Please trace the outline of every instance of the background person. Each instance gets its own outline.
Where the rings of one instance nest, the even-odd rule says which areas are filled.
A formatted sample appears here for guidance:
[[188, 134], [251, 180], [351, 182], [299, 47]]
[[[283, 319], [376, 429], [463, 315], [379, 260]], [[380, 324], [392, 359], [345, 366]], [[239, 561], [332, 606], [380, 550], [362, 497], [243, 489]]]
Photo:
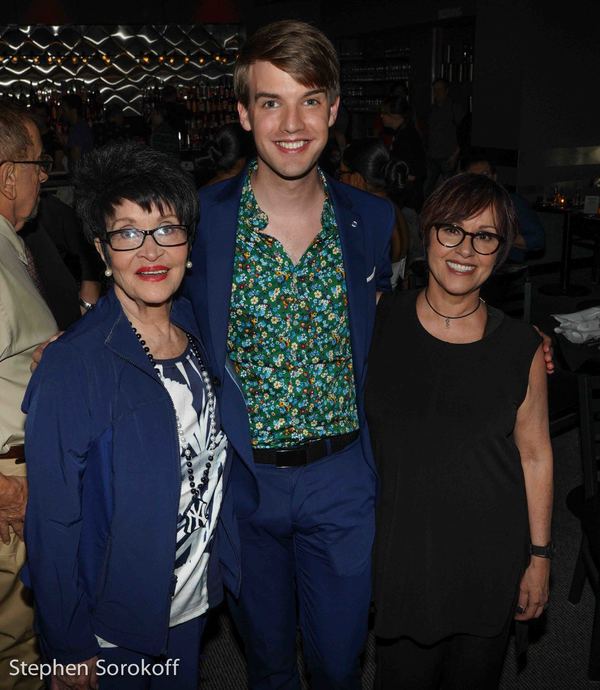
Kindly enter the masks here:
[[[197, 690], [200, 643], [208, 608], [221, 599], [221, 580], [216, 543], [230, 544], [230, 538], [215, 536], [224, 526], [218, 519], [229, 469], [226, 438], [221, 429], [214, 384], [189, 303], [175, 297], [186, 270], [198, 207], [194, 183], [171, 158], [144, 146], [119, 145], [93, 151], [81, 162], [76, 175], [77, 204], [88, 238], [93, 241], [115, 283], [93, 310], [47, 348], [28, 389], [23, 408], [28, 411], [26, 451], [31, 463], [30, 497], [26, 520], [27, 544], [32, 555], [26, 573], [34, 592], [40, 637], [46, 657], [63, 664], [86, 664], [86, 673], [53, 677], [55, 690], [96, 688], [96, 660], [125, 665], [179, 660], [178, 673], [167, 678], [123, 675], [101, 677], [102, 690], [147, 690], [157, 687], [178, 690]], [[236, 573], [236, 561], [227, 563], [228, 571]]]
[[237, 123], [228, 123], [217, 130], [209, 143], [205, 161], [208, 168], [213, 174], [207, 184], [214, 184], [238, 175], [242, 172], [253, 152], [252, 137]]
[[460, 104], [454, 102], [450, 95], [450, 86], [448, 81], [442, 78], [437, 78], [432, 85], [432, 102], [427, 123], [427, 177], [424, 188], [425, 198], [433, 191], [439, 182], [445, 180], [456, 171], [460, 154], [460, 148], [458, 138], [458, 131], [465, 114], [464, 110]]
[[344, 151], [339, 173], [340, 180], [355, 187], [392, 201], [396, 212], [396, 222], [391, 237], [392, 288], [404, 277], [405, 266], [411, 240], [408, 225], [399, 206], [394, 201], [401, 196], [406, 181], [408, 169], [407, 164], [403, 161], [391, 159], [390, 155], [381, 141], [374, 138], [368, 138], [351, 143]]
[[34, 265], [19, 232], [36, 210], [41, 184], [47, 180], [40, 133], [30, 115], [12, 104], [0, 102], [0, 375], [2, 394], [0, 398], [0, 690], [39, 690], [40, 680], [32, 676], [14, 677], [10, 663], [13, 659], [29, 664], [39, 662], [39, 651], [33, 629], [33, 611], [30, 592], [23, 587], [19, 575], [25, 560], [25, 545], [23, 541], [23, 523], [27, 498], [27, 485], [24, 447], [25, 417], [20, 408], [30, 376], [29, 366], [34, 349], [56, 331], [56, 324], [36, 284], [37, 277]]
[[68, 132], [66, 138], [66, 146], [68, 158], [69, 169], [73, 170], [75, 166], [81, 159], [86, 154], [91, 151], [94, 145], [93, 134], [91, 129], [85, 118], [84, 107], [81, 97], [74, 94], [67, 94], [62, 99], [62, 110], [68, 125]]
[[509, 252], [515, 230], [515, 216], [508, 194], [489, 177], [464, 173], [447, 180], [426, 201], [420, 216], [429, 267], [429, 281], [424, 291], [397, 293], [381, 298], [370, 356], [366, 396], [367, 413], [380, 480], [374, 571], [378, 689], [497, 688], [512, 619], [523, 621], [540, 616], [548, 599], [551, 548], [552, 454], [549, 436], [544, 356], [539, 335], [528, 324], [508, 318], [479, 299], [480, 287]]
[[408, 167], [408, 175], [404, 189], [399, 197], [401, 207], [407, 206], [419, 212], [423, 202], [423, 186], [425, 181], [427, 169], [425, 151], [421, 137], [412, 121], [412, 109], [404, 96], [386, 98], [381, 107], [380, 116], [385, 129], [392, 132], [392, 138], [390, 146], [390, 153], [393, 158], [405, 162]]
[[53, 315], [60, 330], [65, 330], [98, 301], [101, 291], [102, 263], [93, 247], [85, 240], [81, 224], [72, 208], [53, 195], [48, 195], [40, 199], [37, 215], [28, 221], [22, 231], [22, 236], [34, 259], [41, 288], [41, 292]]

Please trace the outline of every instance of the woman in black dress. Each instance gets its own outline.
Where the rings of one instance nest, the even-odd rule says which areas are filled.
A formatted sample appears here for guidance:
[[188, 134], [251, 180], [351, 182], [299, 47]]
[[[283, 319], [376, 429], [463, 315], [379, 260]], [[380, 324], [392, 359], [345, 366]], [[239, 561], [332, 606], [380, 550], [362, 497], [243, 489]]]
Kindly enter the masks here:
[[551, 548], [552, 456], [548, 430], [545, 365], [540, 338], [530, 325], [508, 318], [479, 299], [480, 287], [509, 252], [515, 230], [514, 210], [506, 191], [487, 177], [464, 173], [447, 181], [425, 202], [420, 221], [429, 267], [429, 284], [423, 291], [388, 294], [380, 300], [367, 381], [367, 414], [381, 482], [374, 567], [378, 667], [376, 688], [409, 690], [439, 688], [484, 690], [497, 687], [512, 619], [524, 621], [540, 616], [548, 599]]

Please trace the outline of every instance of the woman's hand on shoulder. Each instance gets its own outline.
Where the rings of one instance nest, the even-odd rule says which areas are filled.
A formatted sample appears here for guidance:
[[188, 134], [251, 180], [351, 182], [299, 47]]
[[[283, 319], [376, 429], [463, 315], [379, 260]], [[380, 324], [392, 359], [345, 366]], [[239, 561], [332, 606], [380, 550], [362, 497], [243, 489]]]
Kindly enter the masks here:
[[550, 567], [551, 562], [549, 559], [536, 556], [531, 556], [530, 564], [523, 575], [519, 588], [519, 594], [517, 606], [517, 611], [514, 617], [516, 621], [525, 621], [540, 617], [546, 607], [549, 600], [549, 589]]

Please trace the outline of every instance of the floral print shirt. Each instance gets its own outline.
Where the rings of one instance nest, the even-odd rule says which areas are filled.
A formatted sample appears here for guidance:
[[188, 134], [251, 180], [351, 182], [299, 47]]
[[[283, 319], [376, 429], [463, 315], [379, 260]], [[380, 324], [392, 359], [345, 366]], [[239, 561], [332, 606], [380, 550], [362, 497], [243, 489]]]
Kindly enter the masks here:
[[251, 186], [251, 174], [256, 168], [256, 162], [250, 169], [243, 188], [238, 220], [228, 336], [228, 351], [239, 378], [247, 405], [253, 447], [265, 448], [292, 447], [310, 439], [346, 433], [358, 428], [344, 265], [337, 226], [325, 179], [321, 174], [326, 196], [321, 217], [321, 231], [295, 266], [279, 241], [262, 232], [268, 225], [268, 218], [258, 205]]

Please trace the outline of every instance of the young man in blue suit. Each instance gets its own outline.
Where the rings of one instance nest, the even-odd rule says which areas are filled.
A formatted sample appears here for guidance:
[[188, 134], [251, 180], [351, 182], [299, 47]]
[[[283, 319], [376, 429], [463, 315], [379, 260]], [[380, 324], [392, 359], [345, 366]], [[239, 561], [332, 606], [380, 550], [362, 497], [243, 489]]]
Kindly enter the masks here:
[[[254, 135], [258, 157], [241, 176], [201, 190], [201, 219], [192, 257], [194, 269], [186, 285], [202, 329], [212, 345], [221, 392], [222, 422], [240, 461], [233, 464], [231, 483], [241, 542], [241, 585], [233, 594], [233, 613], [245, 640], [251, 689], [300, 689], [296, 658], [296, 629], [299, 624], [313, 690], [358, 689], [360, 685], [359, 657], [366, 639], [370, 589], [370, 554], [373, 537], [376, 478], [363, 409], [365, 370], [378, 292], [390, 289], [389, 242], [395, 215], [390, 203], [327, 178], [316, 166], [339, 106], [339, 66], [334, 47], [320, 31], [300, 21], [280, 21], [256, 31], [239, 54], [234, 79], [241, 125]], [[256, 483], [260, 499], [256, 510]]]

